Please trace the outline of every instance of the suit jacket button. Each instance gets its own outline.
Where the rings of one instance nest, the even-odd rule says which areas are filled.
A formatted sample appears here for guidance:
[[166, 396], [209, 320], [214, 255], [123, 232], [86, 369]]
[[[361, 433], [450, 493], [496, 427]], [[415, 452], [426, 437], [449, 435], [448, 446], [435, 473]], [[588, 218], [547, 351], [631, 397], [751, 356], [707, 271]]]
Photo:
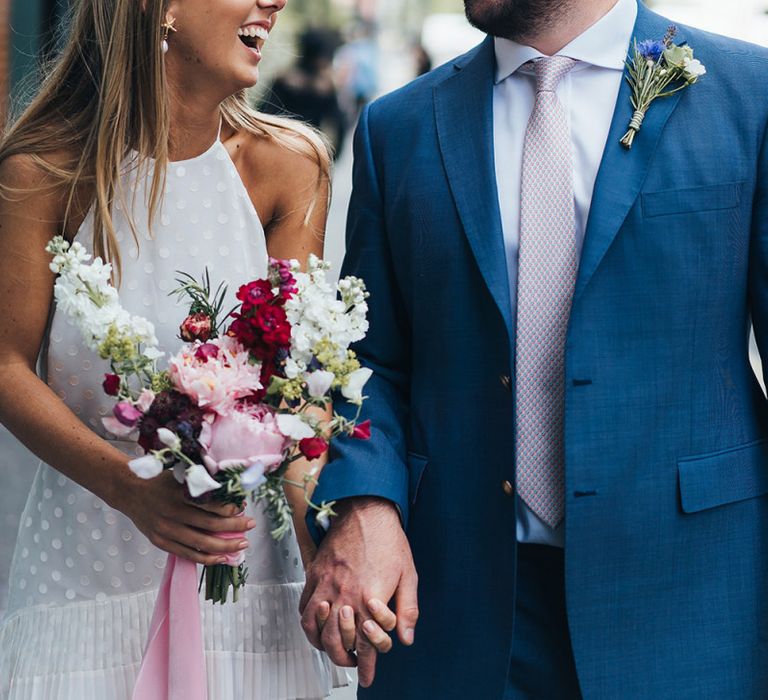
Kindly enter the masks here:
[[509, 375], [504, 374], [500, 376], [500, 380], [502, 385], [506, 390], [511, 392], [512, 388], [512, 381]]
[[506, 480], [502, 483], [502, 490], [506, 496], [511, 497], [514, 495], [515, 491], [514, 487], [510, 481]]

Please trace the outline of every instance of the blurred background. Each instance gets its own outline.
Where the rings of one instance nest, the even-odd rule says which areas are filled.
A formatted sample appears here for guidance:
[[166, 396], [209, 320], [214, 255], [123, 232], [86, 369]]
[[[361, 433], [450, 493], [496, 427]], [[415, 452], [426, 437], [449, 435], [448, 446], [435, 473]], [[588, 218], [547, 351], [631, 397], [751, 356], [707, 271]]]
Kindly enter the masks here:
[[[290, 0], [265, 48], [261, 84], [253, 91], [253, 100], [263, 111], [288, 113], [304, 119], [322, 130], [336, 149], [334, 193], [328, 228], [326, 254], [337, 270], [343, 255], [344, 220], [351, 187], [351, 136], [360, 107], [370, 100], [401, 85], [479, 43], [483, 36], [465, 21], [462, 0]], [[0, 124], [26, 101], [37, 85], [41, 61], [51, 56], [64, 33], [66, 16], [72, 0], [0, 0]], [[768, 0], [648, 0], [650, 7], [678, 22], [768, 46]], [[0, 615], [5, 603], [7, 574], [20, 516], [37, 462], [0, 425]], [[352, 688], [334, 694], [336, 700], [355, 697]]]

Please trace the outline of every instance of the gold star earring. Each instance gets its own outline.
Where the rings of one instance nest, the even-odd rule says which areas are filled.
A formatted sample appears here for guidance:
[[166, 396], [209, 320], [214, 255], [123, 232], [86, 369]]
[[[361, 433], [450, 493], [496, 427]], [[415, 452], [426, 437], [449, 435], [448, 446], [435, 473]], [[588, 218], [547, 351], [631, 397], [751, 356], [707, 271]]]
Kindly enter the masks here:
[[178, 30], [175, 26], [176, 18], [172, 17], [166, 20], [161, 26], [164, 32], [161, 44], [161, 48], [164, 55], [169, 51], [169, 46], [168, 39], [171, 32], [177, 32]]

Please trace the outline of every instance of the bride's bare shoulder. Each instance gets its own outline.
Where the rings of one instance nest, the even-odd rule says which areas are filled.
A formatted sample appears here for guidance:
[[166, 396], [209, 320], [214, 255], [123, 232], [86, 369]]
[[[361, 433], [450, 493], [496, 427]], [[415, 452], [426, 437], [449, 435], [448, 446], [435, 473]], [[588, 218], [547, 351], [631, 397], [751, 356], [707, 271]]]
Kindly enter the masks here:
[[314, 197], [327, 180], [330, 159], [326, 147], [320, 138], [311, 133], [286, 129], [273, 134], [258, 134], [241, 131], [226, 139], [225, 143], [257, 210], [263, 218], [265, 225], [287, 209], [299, 208]]
[[46, 184], [47, 177], [45, 169], [39, 159], [30, 154], [14, 154], [7, 157], [0, 162], [0, 186], [7, 188], [21, 189], [30, 191], [38, 189]]
[[[0, 203], [6, 215], [12, 214], [57, 227], [59, 233], [66, 217], [71, 186], [59, 174], [71, 168], [71, 155], [63, 151], [46, 153], [43, 157], [32, 154], [12, 154], [0, 161]], [[65, 235], [73, 224], [76, 228], [79, 222], [84, 216], [79, 209], [86, 207], [87, 193], [85, 187], [76, 188], [69, 214]]]

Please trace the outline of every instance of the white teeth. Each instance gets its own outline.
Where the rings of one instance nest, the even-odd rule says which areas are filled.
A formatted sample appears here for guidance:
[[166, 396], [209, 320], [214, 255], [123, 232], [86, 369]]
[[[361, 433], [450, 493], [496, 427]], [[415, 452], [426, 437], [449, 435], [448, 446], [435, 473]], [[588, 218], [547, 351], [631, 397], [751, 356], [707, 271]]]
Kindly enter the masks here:
[[255, 26], [252, 25], [244, 28], [242, 27], [238, 29], [238, 36], [247, 36], [253, 38], [258, 38], [266, 41], [269, 36], [269, 32], [265, 27]]

